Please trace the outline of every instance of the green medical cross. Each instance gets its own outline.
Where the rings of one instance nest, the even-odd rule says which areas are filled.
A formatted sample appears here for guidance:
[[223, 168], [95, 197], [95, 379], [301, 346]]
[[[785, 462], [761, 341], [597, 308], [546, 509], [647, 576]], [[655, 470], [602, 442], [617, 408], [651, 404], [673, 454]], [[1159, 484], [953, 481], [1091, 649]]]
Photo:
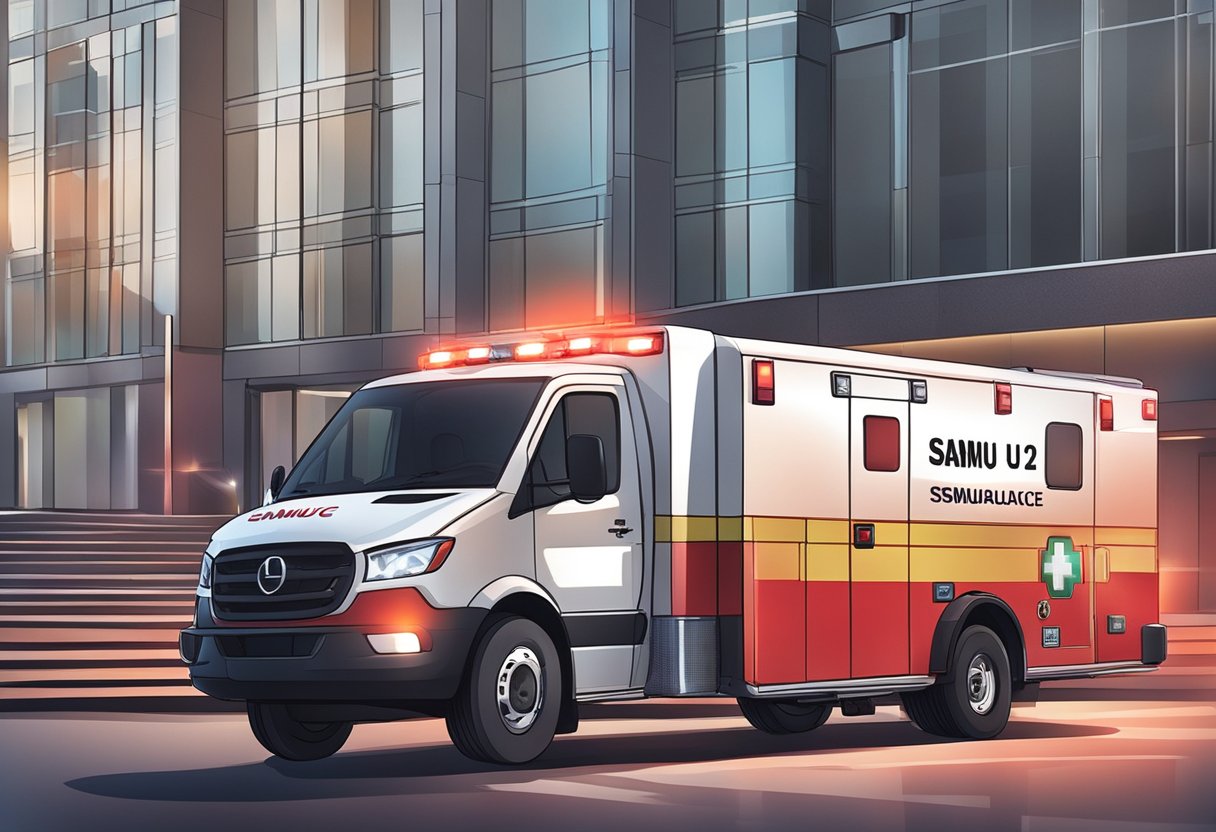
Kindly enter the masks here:
[[1074, 586], [1082, 580], [1082, 564], [1081, 553], [1074, 548], [1072, 538], [1052, 536], [1048, 540], [1046, 549], [1041, 551], [1041, 575], [1050, 597], [1054, 599], [1067, 599], [1072, 597]]

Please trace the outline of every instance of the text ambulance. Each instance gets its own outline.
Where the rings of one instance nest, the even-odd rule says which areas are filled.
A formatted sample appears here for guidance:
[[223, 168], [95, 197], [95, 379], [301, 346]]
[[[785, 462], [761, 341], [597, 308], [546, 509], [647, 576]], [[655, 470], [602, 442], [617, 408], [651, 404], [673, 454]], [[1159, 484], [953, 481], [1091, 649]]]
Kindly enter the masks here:
[[246, 702], [253, 733], [269, 751], [289, 759], [319, 759], [341, 748], [353, 723], [442, 714], [457, 747], [472, 758], [505, 763], [525, 763], [578, 724], [578, 703], [652, 696], [733, 695], [751, 724], [770, 733], [802, 732], [822, 724], [837, 704], [845, 715], [872, 713], [874, 698], [899, 694], [908, 714], [925, 732], [984, 739], [1003, 731], [1013, 698], [1032, 694], [1038, 681], [1151, 669], [1166, 658], [1165, 628], [1157, 622], [1156, 394], [1133, 381], [1028, 370], [1007, 370], [723, 337], [699, 330], [670, 327], [570, 335], [504, 345], [470, 344], [423, 355], [423, 371], [371, 382], [350, 398], [285, 478], [276, 470], [267, 503], [217, 530], [203, 560], [194, 625], [181, 633], [181, 649], [195, 687], [215, 697]]

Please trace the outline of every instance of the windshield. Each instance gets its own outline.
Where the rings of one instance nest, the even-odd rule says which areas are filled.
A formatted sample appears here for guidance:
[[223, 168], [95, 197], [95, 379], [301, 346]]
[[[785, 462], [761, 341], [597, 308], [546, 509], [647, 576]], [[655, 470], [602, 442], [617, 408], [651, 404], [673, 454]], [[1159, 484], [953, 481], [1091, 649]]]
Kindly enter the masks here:
[[355, 393], [342, 407], [300, 459], [281, 489], [280, 498], [325, 494], [436, 487], [495, 487], [541, 390], [543, 379], [485, 379], [481, 380], [425, 382], [364, 389]]

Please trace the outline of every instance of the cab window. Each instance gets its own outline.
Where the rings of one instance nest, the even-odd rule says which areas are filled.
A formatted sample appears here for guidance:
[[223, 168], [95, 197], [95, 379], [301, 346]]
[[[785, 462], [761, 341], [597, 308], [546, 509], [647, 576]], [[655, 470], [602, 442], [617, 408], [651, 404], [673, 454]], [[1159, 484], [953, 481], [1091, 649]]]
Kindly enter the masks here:
[[541, 438], [528, 473], [529, 509], [540, 508], [555, 504], [570, 497], [569, 479], [566, 464], [566, 440], [573, 435], [590, 435], [599, 437], [603, 445], [607, 477], [607, 494], [618, 490], [620, 481], [619, 412], [616, 396], [606, 393], [572, 393], [564, 396], [553, 412]]

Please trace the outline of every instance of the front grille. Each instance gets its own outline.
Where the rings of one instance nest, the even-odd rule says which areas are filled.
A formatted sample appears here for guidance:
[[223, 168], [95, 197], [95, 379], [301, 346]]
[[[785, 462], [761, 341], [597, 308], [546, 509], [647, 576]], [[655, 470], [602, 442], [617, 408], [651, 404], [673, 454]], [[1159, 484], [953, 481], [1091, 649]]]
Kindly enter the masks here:
[[220, 652], [227, 658], [271, 658], [304, 657], [311, 656], [316, 650], [322, 636], [314, 634], [271, 634], [259, 635], [215, 636]]
[[[295, 543], [276, 545], [239, 548], [220, 553], [215, 559], [212, 592], [212, 606], [219, 617], [228, 620], [263, 620], [316, 618], [332, 612], [340, 606], [351, 588], [355, 573], [354, 553], [345, 544], [325, 543]], [[268, 595], [259, 584], [259, 570], [267, 560], [276, 556], [283, 561], [283, 579], [280, 587]], [[273, 588], [278, 580], [265, 580], [264, 584]]]

